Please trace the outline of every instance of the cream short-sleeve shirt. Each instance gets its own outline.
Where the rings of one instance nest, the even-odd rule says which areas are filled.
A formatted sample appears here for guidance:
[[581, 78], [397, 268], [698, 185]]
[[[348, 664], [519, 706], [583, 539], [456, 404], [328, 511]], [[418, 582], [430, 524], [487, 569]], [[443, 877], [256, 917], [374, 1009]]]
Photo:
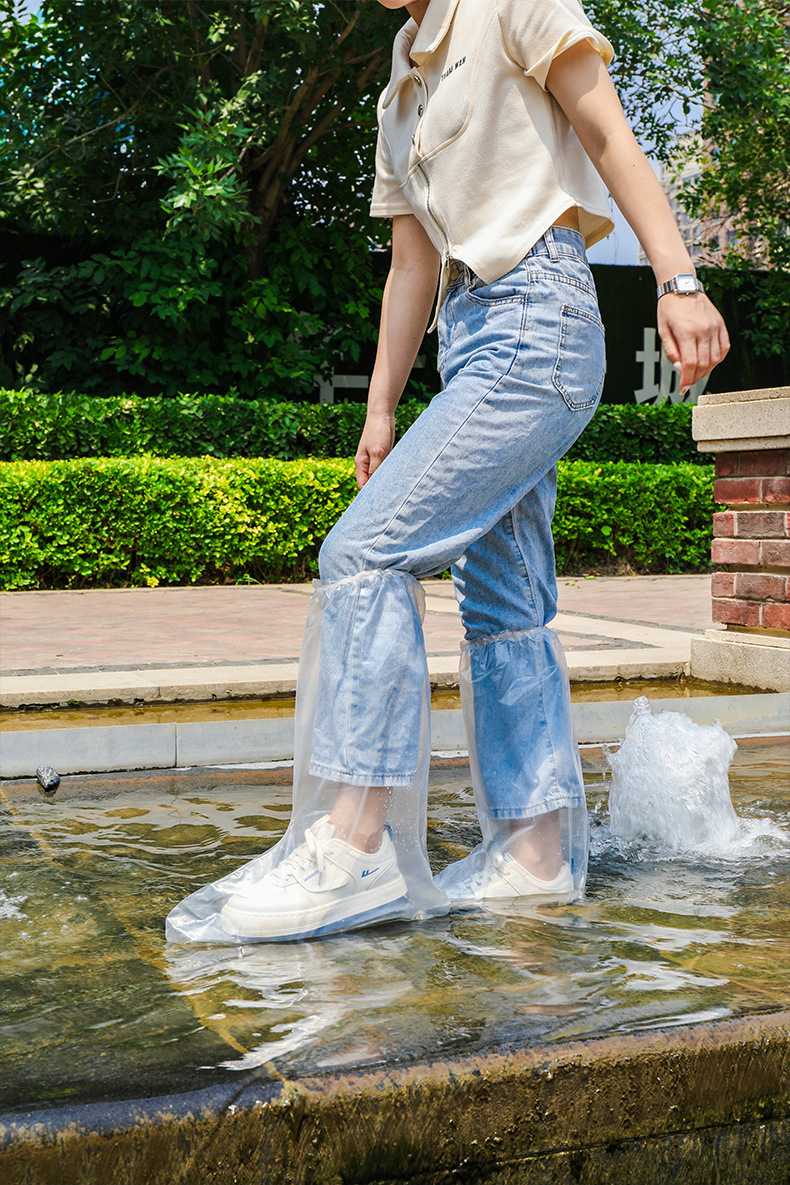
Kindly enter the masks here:
[[544, 87], [552, 59], [578, 42], [587, 41], [608, 65], [614, 55], [610, 42], [591, 26], [578, 0], [431, 0], [420, 27], [411, 19], [394, 38], [391, 81], [378, 103], [379, 130], [372, 216], [416, 215], [442, 257], [445, 272], [449, 258], [461, 259], [488, 284], [513, 268], [567, 208], [577, 206], [581, 231], [589, 247], [613, 230], [607, 191], [561, 108]]

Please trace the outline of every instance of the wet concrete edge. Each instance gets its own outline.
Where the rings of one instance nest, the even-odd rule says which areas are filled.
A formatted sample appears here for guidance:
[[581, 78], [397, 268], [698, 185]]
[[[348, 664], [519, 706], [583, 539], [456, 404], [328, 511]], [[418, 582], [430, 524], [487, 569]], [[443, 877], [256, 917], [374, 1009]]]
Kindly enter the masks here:
[[790, 1177], [790, 1010], [735, 1019], [571, 1043], [288, 1080], [263, 1073], [222, 1087], [160, 1098], [0, 1116], [0, 1176], [11, 1185], [98, 1185], [203, 1183], [249, 1185], [284, 1182], [300, 1185], [342, 1182], [489, 1182], [557, 1183], [638, 1180], [642, 1185], [750, 1180], [757, 1185], [783, 1185]]
[[[144, 723], [79, 726], [64, 728], [16, 729], [2, 730], [2, 751], [0, 755], [0, 777], [11, 780], [32, 775], [38, 765], [51, 765], [63, 774], [209, 765], [213, 764], [288, 761], [294, 757], [293, 718], [284, 716], [189, 722]], [[672, 698], [655, 701], [654, 710], [680, 712], [701, 725], [719, 721], [731, 735], [745, 738], [756, 735], [787, 735], [787, 722], [790, 717], [790, 693]], [[572, 703], [574, 728], [579, 744], [618, 742], [623, 737], [633, 706], [628, 700]], [[450, 708], [431, 712], [431, 747], [437, 751], [465, 751], [467, 742], [461, 710]]]

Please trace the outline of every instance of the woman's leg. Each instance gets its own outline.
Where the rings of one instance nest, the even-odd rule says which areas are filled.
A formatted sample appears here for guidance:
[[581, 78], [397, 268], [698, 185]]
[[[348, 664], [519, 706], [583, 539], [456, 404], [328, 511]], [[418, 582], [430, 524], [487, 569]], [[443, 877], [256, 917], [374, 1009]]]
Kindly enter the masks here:
[[[465, 650], [467, 717], [477, 728], [478, 797], [490, 853], [508, 835], [507, 852], [543, 884], [561, 878], [561, 888], [583, 889], [586, 867], [586, 826], [580, 765], [572, 731], [567, 673], [557, 637], [544, 626], [556, 612], [556, 586], [551, 526], [556, 490], [555, 462], [577, 437], [593, 413], [603, 382], [603, 336], [589, 270], [572, 231], [563, 236], [547, 236], [519, 269], [496, 284], [468, 290], [462, 285], [449, 294], [443, 327], [445, 388], [367, 485], [328, 537], [321, 555], [322, 580], [338, 588], [359, 573], [428, 576], [452, 564], [470, 645]], [[376, 772], [366, 765], [367, 754], [387, 752], [389, 773], [405, 785], [415, 760], [413, 710], [416, 669], [409, 673], [414, 650], [408, 643], [388, 650], [401, 635], [397, 612], [386, 621], [357, 597], [352, 608], [325, 620], [327, 665], [338, 673], [327, 680], [314, 735], [312, 772], [371, 786]], [[393, 798], [381, 792], [375, 799], [380, 826]], [[420, 636], [419, 669], [425, 669]], [[337, 800], [347, 809], [347, 790]]]
[[567, 673], [559, 641], [546, 624], [556, 613], [556, 586], [551, 525], [557, 480], [553, 469], [486, 535], [471, 546], [452, 571], [467, 635], [461, 659], [461, 689], [475, 795], [484, 841], [471, 857], [450, 868], [438, 879], [452, 898], [536, 896], [565, 897], [583, 890], [586, 870], [586, 813], [580, 763], [572, 727]]
[[[320, 558], [321, 581], [309, 616], [299, 678], [293, 818], [287, 835], [248, 876], [239, 875], [237, 896], [254, 895], [263, 914], [279, 902], [279, 861], [289, 859], [311, 828], [320, 824], [321, 844], [307, 844], [318, 864], [304, 888], [327, 883], [320, 872], [329, 824], [334, 842], [336, 825], [362, 844], [338, 803], [372, 807], [371, 843], [379, 830], [381, 806], [385, 805], [412, 915], [438, 908], [443, 896], [432, 889], [425, 850], [424, 807], [427, 789], [427, 673], [421, 623], [421, 590], [415, 578], [433, 575], [453, 565], [543, 481], [591, 417], [603, 383], [603, 332], [580, 236], [571, 230], [548, 232], [518, 267], [493, 285], [457, 284], [445, 300], [440, 325], [443, 389], [374, 474], [325, 541]], [[351, 786], [365, 791], [355, 800]]]

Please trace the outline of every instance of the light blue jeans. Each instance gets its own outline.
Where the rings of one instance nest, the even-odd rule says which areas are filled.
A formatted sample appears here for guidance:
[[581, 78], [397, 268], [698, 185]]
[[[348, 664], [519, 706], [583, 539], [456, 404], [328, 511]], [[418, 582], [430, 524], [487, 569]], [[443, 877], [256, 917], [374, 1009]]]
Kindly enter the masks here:
[[463, 267], [450, 285], [439, 319], [439, 366], [443, 388], [376, 471], [325, 540], [320, 555], [320, 576], [326, 591], [311, 774], [357, 785], [410, 786], [416, 766], [420, 703], [426, 661], [415, 581], [451, 568], [467, 639], [464, 645], [474, 691], [474, 733], [480, 773], [491, 818], [525, 819], [584, 800], [572, 728], [566, 671], [556, 634], [544, 627], [556, 614], [556, 578], [551, 524], [556, 496], [556, 464], [591, 419], [602, 392], [605, 363], [604, 334], [582, 236], [571, 229], [551, 228], [512, 271], [488, 286]]

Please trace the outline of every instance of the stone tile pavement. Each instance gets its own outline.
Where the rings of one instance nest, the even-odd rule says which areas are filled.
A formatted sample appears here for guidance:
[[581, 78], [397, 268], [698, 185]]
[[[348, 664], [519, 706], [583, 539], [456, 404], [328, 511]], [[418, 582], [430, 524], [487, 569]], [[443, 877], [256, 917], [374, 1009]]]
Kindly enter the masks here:
[[[258, 696], [292, 691], [311, 585], [304, 584], [0, 593], [0, 706], [10, 708], [26, 704], [146, 702]], [[690, 637], [712, 627], [709, 575], [571, 578], [559, 580], [559, 612], [553, 623], [564, 645], [573, 681], [668, 677], [683, 673], [689, 660]], [[456, 686], [458, 648], [463, 632], [450, 581], [424, 581], [426, 595], [425, 633], [432, 683], [438, 686]]]

